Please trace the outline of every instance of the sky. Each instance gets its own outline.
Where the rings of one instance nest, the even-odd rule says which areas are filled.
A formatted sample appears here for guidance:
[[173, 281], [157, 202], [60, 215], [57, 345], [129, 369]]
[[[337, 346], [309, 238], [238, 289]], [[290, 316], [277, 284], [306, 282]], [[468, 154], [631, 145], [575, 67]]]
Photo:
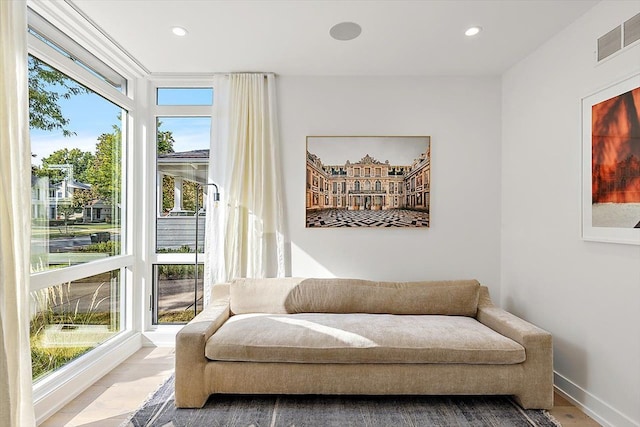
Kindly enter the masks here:
[[[113, 126], [119, 123], [118, 117], [121, 113], [121, 108], [92, 92], [73, 96], [68, 99], [60, 99], [59, 103], [64, 117], [70, 120], [67, 128], [76, 134], [69, 137], [63, 136], [62, 131], [44, 131], [36, 129], [31, 129], [31, 152], [37, 156], [32, 159], [33, 165], [42, 165], [42, 159], [47, 157], [57, 150], [65, 148], [71, 149], [76, 148], [94, 153], [98, 137], [102, 134], [113, 132]], [[175, 139], [174, 151], [186, 151], [209, 148], [211, 121], [208, 117], [163, 117], [159, 119], [162, 123], [160, 130], [171, 130]], [[212, 91], [195, 90], [179, 91], [166, 89], [161, 92], [158, 99], [159, 103], [166, 105], [205, 105], [212, 102]]]
[[344, 165], [348, 159], [351, 163], [359, 161], [367, 154], [384, 164], [387, 159], [391, 165], [411, 165], [415, 159], [425, 152], [430, 142], [430, 137], [426, 136], [417, 137], [307, 137], [307, 150], [311, 153], [317, 155], [324, 165]]
[[73, 96], [69, 99], [61, 99], [59, 103], [64, 117], [71, 121], [66, 127], [76, 134], [65, 138], [60, 130], [50, 131], [45, 131], [37, 129], [31, 129], [31, 152], [37, 156], [32, 160], [35, 164], [40, 165], [43, 158], [48, 156], [58, 149], [67, 148], [76, 148], [94, 153], [97, 139], [102, 133], [111, 133], [114, 125], [118, 124], [118, 116], [122, 110], [115, 105], [94, 93], [89, 93]]
[[157, 119], [161, 122], [160, 131], [171, 130], [175, 141], [173, 147], [175, 152], [188, 151], [199, 149], [209, 149], [210, 145], [211, 119], [207, 117], [160, 117]]

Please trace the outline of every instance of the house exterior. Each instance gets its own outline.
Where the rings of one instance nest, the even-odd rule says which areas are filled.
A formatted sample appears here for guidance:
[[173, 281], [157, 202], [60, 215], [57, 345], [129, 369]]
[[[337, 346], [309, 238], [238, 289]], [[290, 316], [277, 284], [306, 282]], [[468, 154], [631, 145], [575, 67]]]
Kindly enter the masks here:
[[410, 209], [424, 211], [429, 211], [430, 191], [430, 153], [428, 149], [409, 165], [391, 165], [388, 161], [382, 162], [367, 154], [358, 161], [352, 163], [348, 160], [342, 165], [324, 165], [319, 157], [307, 151], [306, 174], [307, 181], [306, 190], [306, 206], [307, 210], [332, 209], [366, 210]]
[[97, 199], [90, 202], [83, 207], [83, 211], [82, 218], [83, 222], [111, 222], [113, 219], [113, 210], [112, 205], [100, 199]]
[[[47, 177], [32, 177], [31, 184], [31, 196], [32, 218], [43, 220], [51, 220], [64, 219], [64, 214], [63, 209], [71, 205], [73, 201], [74, 192], [79, 191], [91, 190], [91, 185], [74, 180], [66, 177], [58, 183], [50, 184], [50, 179]], [[84, 222], [110, 222], [113, 216], [111, 204], [103, 200], [95, 199], [90, 202], [82, 208], [82, 215], [78, 218], [75, 213], [71, 217], [75, 219], [81, 219]]]
[[52, 220], [63, 218], [62, 208], [72, 203], [74, 192], [78, 190], [88, 190], [92, 187], [88, 184], [82, 183], [66, 177], [58, 183], [51, 184], [49, 177], [41, 177], [35, 178], [32, 176], [31, 194], [32, 216], [34, 218], [47, 219]]
[[[203, 149], [197, 150], [159, 154], [157, 161], [157, 178], [156, 182], [157, 188], [157, 214], [159, 217], [164, 216], [193, 216], [195, 212], [183, 209], [183, 186], [185, 182], [193, 182], [202, 185], [206, 183], [207, 179], [209, 159], [209, 149]], [[163, 188], [164, 180], [168, 177], [173, 178], [173, 207], [166, 213], [163, 208], [163, 199], [164, 195]]]

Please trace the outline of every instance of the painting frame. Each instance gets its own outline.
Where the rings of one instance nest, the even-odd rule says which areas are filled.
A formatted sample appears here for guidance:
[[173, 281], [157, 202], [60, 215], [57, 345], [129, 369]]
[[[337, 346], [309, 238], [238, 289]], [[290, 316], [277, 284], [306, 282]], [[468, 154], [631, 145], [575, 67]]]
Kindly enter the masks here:
[[[637, 129], [637, 123], [640, 119], [632, 114], [618, 114], [606, 110], [614, 107], [619, 108], [622, 104], [631, 102], [637, 107], [636, 111], [640, 114], [640, 71], [595, 92], [581, 99], [582, 129], [582, 239], [588, 241], [640, 245], [640, 173], [640, 138], [629, 130], [629, 134], [617, 134], [609, 129], [624, 129], [625, 122], [628, 129]], [[608, 125], [603, 132], [602, 120], [610, 120], [622, 120], [623, 126]], [[626, 144], [625, 149], [620, 148], [622, 144]], [[628, 123], [633, 120], [635, 125]], [[622, 156], [627, 156], [623, 162]], [[615, 157], [615, 162], [610, 161]]]
[[431, 195], [431, 136], [334, 136], [312, 135], [306, 137], [305, 210], [305, 228], [419, 228], [428, 229], [430, 225]]

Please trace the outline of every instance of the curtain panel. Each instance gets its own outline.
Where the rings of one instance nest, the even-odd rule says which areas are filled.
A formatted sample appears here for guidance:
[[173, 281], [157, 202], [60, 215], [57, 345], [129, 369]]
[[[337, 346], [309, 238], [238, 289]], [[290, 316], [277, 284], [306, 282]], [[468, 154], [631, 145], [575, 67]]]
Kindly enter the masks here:
[[216, 96], [210, 164], [210, 179], [219, 184], [222, 199], [217, 203], [208, 198], [207, 215], [205, 277], [206, 284], [227, 282], [235, 277], [281, 277], [285, 275], [282, 185], [279, 162], [279, 139], [276, 97], [275, 76], [271, 74], [245, 73], [219, 77], [215, 87]]
[[0, 426], [31, 426], [35, 424], [32, 396], [32, 386], [29, 332], [29, 270], [30, 242], [31, 162], [29, 133], [26, 30], [27, 26], [26, 17], [27, 9], [25, 1], [0, 1], [0, 154], [0, 244]]

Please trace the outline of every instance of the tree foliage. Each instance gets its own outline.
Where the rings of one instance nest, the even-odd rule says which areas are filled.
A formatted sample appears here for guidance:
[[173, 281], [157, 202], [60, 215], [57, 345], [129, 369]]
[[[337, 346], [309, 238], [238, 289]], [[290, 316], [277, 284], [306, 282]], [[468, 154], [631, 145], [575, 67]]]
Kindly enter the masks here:
[[60, 130], [64, 136], [71, 136], [75, 134], [68, 127], [70, 120], [64, 117], [60, 103], [61, 99], [68, 99], [75, 95], [86, 93], [87, 89], [71, 79], [64, 74], [32, 56], [28, 58], [28, 75], [30, 128], [48, 131]]
[[200, 192], [196, 183], [191, 181], [184, 181], [183, 184], [183, 209], [190, 210], [195, 212], [196, 208], [195, 204], [196, 198], [196, 191], [198, 194], [198, 205], [199, 209], [203, 208], [203, 195], [201, 189]]
[[67, 164], [73, 166], [73, 180], [85, 183], [88, 182], [88, 171], [93, 165], [95, 157], [91, 152], [83, 151], [77, 148], [70, 149], [66, 148], [55, 151], [48, 157], [42, 159], [42, 168], [38, 168], [37, 176], [48, 176], [52, 182], [60, 182], [64, 177], [65, 172], [61, 170], [49, 169], [49, 165], [60, 165]]
[[65, 233], [69, 233], [69, 227], [68, 229], [69, 222], [71, 218], [75, 211], [72, 201], [67, 199], [62, 199], [64, 200], [59, 201], [57, 207], [58, 215], [62, 215], [64, 219]]
[[109, 202], [113, 205], [119, 203], [121, 192], [121, 128], [114, 124], [112, 133], [104, 133], [98, 137], [98, 141], [96, 145], [96, 152], [92, 167], [89, 171], [87, 177], [95, 194], [101, 199]]
[[157, 154], [160, 155], [164, 154], [173, 153], [174, 151], [173, 145], [175, 141], [173, 135], [171, 131], [161, 131], [160, 128], [162, 122], [158, 121], [157, 124]]
[[162, 175], [162, 212], [168, 212], [173, 208], [174, 204], [174, 186], [175, 182], [174, 177], [166, 175]]
[[[175, 152], [173, 146], [175, 141], [171, 131], [160, 130], [162, 123], [161, 121], [157, 121], [156, 139], [157, 147], [157, 156], [161, 156], [161, 155]], [[173, 208], [174, 192], [174, 178], [170, 176], [163, 176], [162, 189], [162, 207], [163, 213]]]
[[72, 204], [73, 208], [77, 211], [83, 208], [88, 205], [91, 201], [95, 200], [97, 197], [93, 189], [89, 190], [81, 189], [76, 189], [73, 193]]
[[[193, 211], [195, 212], [196, 208], [195, 204], [196, 196], [196, 191], [198, 191], [198, 205], [199, 209], [203, 208], [203, 194], [201, 190], [199, 190], [195, 182], [184, 180], [182, 186], [182, 209]], [[162, 206], [163, 212], [168, 212], [174, 207], [175, 179], [171, 176], [163, 176], [163, 181], [162, 185], [163, 189], [163, 193]]]

